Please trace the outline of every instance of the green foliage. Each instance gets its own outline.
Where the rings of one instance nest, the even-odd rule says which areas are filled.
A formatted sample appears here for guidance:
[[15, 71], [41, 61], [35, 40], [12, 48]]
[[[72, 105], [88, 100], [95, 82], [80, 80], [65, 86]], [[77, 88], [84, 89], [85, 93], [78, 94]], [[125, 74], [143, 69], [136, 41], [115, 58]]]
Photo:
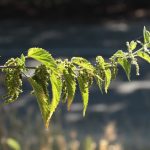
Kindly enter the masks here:
[[122, 67], [124, 69], [127, 76], [128, 80], [130, 80], [131, 66], [131, 65], [127, 59], [125, 58], [118, 58], [118, 62]]
[[129, 42], [131, 43], [127, 42], [128, 51], [132, 51], [136, 49], [137, 43], [138, 42], [133, 41]]
[[46, 129], [47, 128], [49, 124], [50, 112], [50, 106], [49, 95], [47, 87], [48, 87], [49, 75], [48, 71], [44, 65], [42, 65], [35, 69], [35, 75], [33, 77], [29, 77], [28, 80], [30, 83], [33, 89], [33, 94], [36, 96], [37, 100], [42, 116], [43, 120], [45, 124]]
[[78, 77], [77, 78], [79, 85], [80, 90], [83, 102], [83, 116], [85, 116], [85, 113], [88, 105], [89, 93], [89, 78], [90, 80], [89, 75], [86, 71], [87, 70], [82, 70], [84, 71], [80, 71]]
[[146, 28], [145, 26], [143, 30], [144, 44], [146, 44], [149, 49], [150, 46], [150, 33]]
[[50, 104], [50, 114], [49, 119], [50, 119], [58, 105], [61, 97], [62, 87], [62, 77], [57, 75], [58, 74], [53, 73], [50, 75], [50, 79], [52, 88], [52, 100]]
[[90, 62], [89, 62], [85, 59], [81, 57], [73, 57], [71, 60], [72, 63], [75, 64], [80, 67], [88, 70], [92, 72], [94, 71], [94, 67], [92, 66]]
[[30, 48], [28, 51], [28, 57], [31, 58], [32, 58], [40, 62], [46, 66], [54, 71], [56, 69], [57, 65], [54, 59], [51, 55], [52, 54], [48, 53], [49, 52], [41, 48]]
[[[66, 103], [69, 111], [75, 95], [76, 89], [78, 83], [83, 103], [83, 115], [84, 117], [88, 105], [89, 97], [89, 91], [90, 87], [93, 83], [94, 78], [102, 93], [104, 92], [107, 93], [110, 85], [111, 81], [115, 79], [117, 75], [119, 66], [121, 66], [125, 72], [127, 76], [128, 80], [130, 80], [131, 68], [132, 64], [136, 69], [136, 75], [139, 75], [139, 70], [138, 57], [150, 63], [150, 50], [148, 49], [150, 46], [150, 32], [144, 27], [143, 31], [144, 43], [136, 41], [127, 42], [127, 51], [118, 50], [107, 62], [102, 56], [97, 56], [96, 60], [94, 65], [84, 58], [80, 57], [73, 57], [70, 61], [66, 59], [64, 60], [58, 59], [54, 59], [49, 52], [41, 48], [30, 48], [26, 57], [22, 54], [20, 58], [12, 58], [7, 61], [4, 65], [0, 67], [5, 74], [5, 81], [7, 89], [7, 95], [2, 97], [5, 99], [4, 104], [14, 102], [18, 98], [22, 91], [22, 75], [28, 78], [28, 80], [31, 85], [33, 89], [33, 93], [37, 99], [37, 100], [46, 128], [49, 126], [49, 122], [53, 114], [58, 106], [60, 102]], [[38, 66], [28, 67], [25, 63], [27, 58], [34, 59], [42, 64]], [[25, 72], [29, 69], [35, 69], [34, 75], [28, 77]], [[50, 98], [49, 94], [51, 91], [52, 98]], [[51, 87], [51, 89], [48, 88]]]
[[150, 54], [147, 53], [142, 51], [138, 51], [140, 52], [137, 52], [137, 55], [149, 63], [150, 63]]
[[64, 83], [65, 87], [64, 85], [64, 90], [63, 94], [66, 95], [64, 98], [65, 101], [67, 98], [67, 107], [69, 111], [71, 106], [71, 105], [73, 101], [76, 89], [76, 79], [75, 68], [76, 70], [75, 66], [69, 63], [65, 66], [67, 67], [63, 70]]
[[[109, 67], [108, 68], [109, 64], [107, 63], [106, 63], [102, 56], [97, 56], [96, 58], [97, 68], [96, 66], [97, 74], [98, 74], [100, 78], [98, 82], [98, 84], [101, 90], [102, 90], [103, 86], [104, 88], [106, 93], [107, 93], [111, 80], [111, 71]], [[100, 79], [103, 79], [103, 82], [100, 81]]]
[[4, 104], [6, 104], [14, 102], [19, 96], [22, 92], [22, 72], [24, 69], [24, 62], [25, 64], [24, 60], [23, 60], [19, 58], [13, 59], [15, 58], [12, 58], [8, 60], [4, 65], [4, 67], [7, 67], [1, 70], [5, 73], [5, 82], [7, 90], [7, 94], [4, 96], [3, 97], [4, 101], [5, 100]]
[[5, 142], [9, 147], [10, 148], [13, 150], [21, 150], [20, 144], [14, 139], [13, 138], [9, 138], [5, 140], [7, 141]]

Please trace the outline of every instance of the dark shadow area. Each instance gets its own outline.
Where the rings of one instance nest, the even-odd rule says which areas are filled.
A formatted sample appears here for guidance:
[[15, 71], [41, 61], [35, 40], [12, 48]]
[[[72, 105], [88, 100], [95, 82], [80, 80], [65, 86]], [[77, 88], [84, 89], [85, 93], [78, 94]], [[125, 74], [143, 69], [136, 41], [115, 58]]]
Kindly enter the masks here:
[[63, 20], [75, 22], [93, 23], [100, 22], [99, 18], [104, 19], [118, 19], [122, 18], [131, 19], [146, 18], [150, 17], [150, 12], [149, 10], [150, 6], [150, 2], [146, 0], [114, 0], [116, 1], [108, 0], [77, 0], [75, 1], [69, 0], [20, 0], [22, 1], [17, 0], [2, 0], [0, 3], [0, 18], [23, 17], [27, 18], [36, 19], [41, 17], [47, 19], [53, 20], [54, 21]]

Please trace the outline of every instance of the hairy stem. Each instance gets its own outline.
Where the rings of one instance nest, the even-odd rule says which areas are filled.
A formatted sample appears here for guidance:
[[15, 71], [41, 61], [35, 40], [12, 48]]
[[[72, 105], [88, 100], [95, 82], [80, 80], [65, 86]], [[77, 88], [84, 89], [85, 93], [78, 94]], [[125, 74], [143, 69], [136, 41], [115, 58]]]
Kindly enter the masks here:
[[[11, 68], [9, 69], [13, 68], [11, 69], [15, 68], [14, 69], [16, 68], [16, 70], [18, 66], [2, 66], [1, 64], [0, 69]], [[36, 69], [38, 67], [33, 67], [25, 66], [26, 69]]]

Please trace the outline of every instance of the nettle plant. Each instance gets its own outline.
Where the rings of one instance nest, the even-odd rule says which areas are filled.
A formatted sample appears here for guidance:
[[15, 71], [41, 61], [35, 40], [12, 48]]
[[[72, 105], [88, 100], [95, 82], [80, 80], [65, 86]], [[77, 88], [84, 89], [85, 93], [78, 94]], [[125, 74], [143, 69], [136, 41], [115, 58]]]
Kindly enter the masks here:
[[[119, 65], [123, 68], [129, 81], [130, 79], [131, 66], [135, 66], [136, 70], [136, 75], [139, 75], [139, 71], [138, 58], [139, 57], [146, 61], [150, 64], [150, 33], [144, 26], [143, 34], [144, 42], [136, 41], [127, 42], [127, 51], [125, 52], [119, 50], [109, 58], [106, 62], [102, 56], [97, 56], [96, 60], [94, 65], [84, 58], [80, 57], [74, 57], [70, 60], [66, 59], [63, 60], [59, 59], [54, 59], [49, 52], [41, 48], [29, 48], [28, 52], [26, 57], [23, 53], [20, 57], [10, 59], [2, 66], [0, 66], [1, 71], [5, 74], [5, 82], [7, 90], [7, 94], [2, 97], [3, 101], [2, 105], [4, 105], [15, 102], [23, 91], [22, 90], [22, 76], [26, 77], [33, 89], [32, 94], [36, 97], [42, 116], [44, 123], [46, 128], [48, 128], [50, 119], [55, 111], [60, 102], [66, 103], [69, 111], [75, 95], [77, 85], [78, 83], [81, 94], [83, 105], [83, 115], [84, 117], [88, 105], [89, 93], [89, 88], [92, 86], [94, 79], [97, 84], [101, 92], [107, 92], [110, 85], [111, 81], [115, 79], [117, 74]], [[40, 65], [31, 67], [26, 66], [26, 60], [30, 58], [40, 62]], [[35, 69], [34, 74], [30, 77], [27, 72], [31, 69]], [[49, 92], [51, 92], [52, 97], [49, 96]]]

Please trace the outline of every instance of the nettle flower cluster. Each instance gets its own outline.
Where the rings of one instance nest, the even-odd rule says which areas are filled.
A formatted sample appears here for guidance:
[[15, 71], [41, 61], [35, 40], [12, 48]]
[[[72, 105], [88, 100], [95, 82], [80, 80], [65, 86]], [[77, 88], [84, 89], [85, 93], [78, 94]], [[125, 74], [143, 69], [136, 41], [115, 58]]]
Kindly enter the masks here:
[[[143, 35], [144, 39], [143, 42], [135, 41], [127, 42], [127, 50], [126, 52], [119, 50], [109, 58], [109, 61], [105, 61], [102, 56], [97, 56], [96, 60], [94, 65], [84, 58], [80, 57], [74, 57], [70, 60], [66, 59], [64, 60], [58, 59], [54, 59], [49, 52], [41, 48], [30, 48], [28, 51], [27, 56], [21, 55], [21, 57], [13, 58], [9, 59], [4, 65], [0, 67], [1, 71], [5, 73], [5, 82], [7, 89], [7, 94], [2, 97], [3, 101], [2, 106], [13, 102], [17, 100], [19, 96], [22, 92], [22, 76], [26, 77], [31, 85], [33, 89], [32, 94], [34, 94], [37, 100], [43, 119], [46, 128], [48, 128], [50, 119], [55, 111], [60, 102], [66, 103], [69, 111], [74, 98], [77, 86], [78, 85], [80, 90], [83, 104], [83, 116], [84, 116], [88, 105], [89, 95], [89, 89], [92, 85], [94, 81], [99, 87], [101, 92], [107, 92], [110, 85], [111, 81], [115, 79], [117, 74], [119, 65], [123, 68], [129, 81], [130, 79], [131, 66], [135, 66], [136, 70], [136, 75], [139, 75], [139, 70], [138, 59], [139, 57], [144, 60], [150, 63], [150, 33], [144, 26]], [[26, 66], [26, 60], [30, 58], [40, 62], [42, 65], [30, 67]], [[30, 69], [34, 69], [34, 75], [30, 76], [26, 74]], [[50, 91], [52, 96], [51, 98], [49, 95]]]

